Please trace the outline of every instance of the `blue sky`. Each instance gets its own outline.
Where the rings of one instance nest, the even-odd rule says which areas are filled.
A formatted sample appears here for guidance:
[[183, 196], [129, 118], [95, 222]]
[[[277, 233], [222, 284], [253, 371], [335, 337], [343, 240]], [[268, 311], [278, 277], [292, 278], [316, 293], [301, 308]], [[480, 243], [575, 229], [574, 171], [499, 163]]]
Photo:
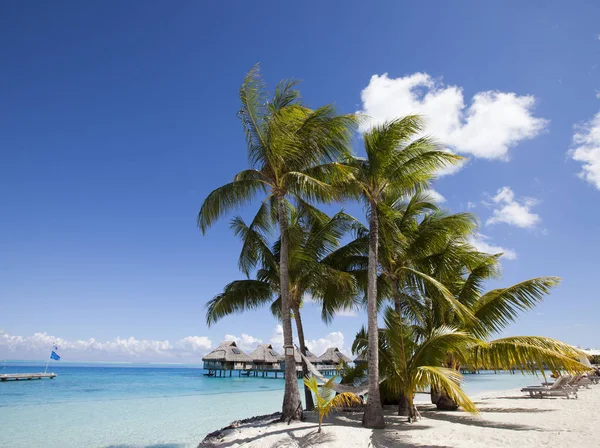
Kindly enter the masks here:
[[[229, 3], [207, 2], [4, 2], [0, 16], [2, 75], [0, 93], [0, 359], [34, 359], [43, 356], [51, 340], [59, 340], [71, 360], [117, 359], [198, 361], [205, 349], [231, 334], [247, 345], [279, 339], [276, 323], [266, 310], [227, 318], [208, 330], [204, 322], [204, 304], [228, 282], [240, 277], [236, 264], [239, 245], [223, 219], [203, 237], [194, 222], [204, 196], [248, 165], [239, 119], [237, 91], [245, 73], [258, 61], [270, 85], [285, 77], [302, 79], [301, 92], [310, 107], [334, 102], [341, 112], [365, 111], [376, 121], [410, 112], [426, 114], [431, 133], [470, 161], [457, 172], [442, 176], [434, 185], [449, 210], [476, 212], [482, 224], [477, 244], [506, 249], [503, 279], [489, 286], [507, 285], [533, 276], [558, 275], [564, 282], [539, 308], [525, 315], [505, 333], [546, 335], [584, 346], [600, 346], [597, 328], [600, 306], [595, 282], [598, 272], [600, 201], [600, 5], [596, 2], [456, 2], [376, 2]], [[307, 337], [317, 351], [331, 342], [346, 348], [364, 320], [362, 316], [340, 316], [327, 327], [310, 304], [305, 311]], [[347, 210], [361, 216], [361, 207], [350, 205]]]

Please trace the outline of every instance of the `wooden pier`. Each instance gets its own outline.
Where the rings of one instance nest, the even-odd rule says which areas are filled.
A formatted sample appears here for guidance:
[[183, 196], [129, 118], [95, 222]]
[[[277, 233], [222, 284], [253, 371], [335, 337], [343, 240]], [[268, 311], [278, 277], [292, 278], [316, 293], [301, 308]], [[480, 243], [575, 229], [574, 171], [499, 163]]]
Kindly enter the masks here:
[[53, 379], [58, 375], [54, 373], [15, 373], [13, 374], [0, 374], [0, 381], [4, 382], [7, 381], [30, 380], [47, 378]]
[[[285, 369], [230, 369], [208, 368], [204, 368], [209, 372], [203, 375], [209, 377], [230, 377], [234, 376], [234, 371], [238, 373], [237, 377], [248, 377], [279, 378], [285, 378]], [[339, 373], [336, 369], [319, 369], [320, 373], [327, 377], [331, 377]], [[303, 379], [303, 374], [302, 370], [297, 369], [296, 374], [298, 379]]]

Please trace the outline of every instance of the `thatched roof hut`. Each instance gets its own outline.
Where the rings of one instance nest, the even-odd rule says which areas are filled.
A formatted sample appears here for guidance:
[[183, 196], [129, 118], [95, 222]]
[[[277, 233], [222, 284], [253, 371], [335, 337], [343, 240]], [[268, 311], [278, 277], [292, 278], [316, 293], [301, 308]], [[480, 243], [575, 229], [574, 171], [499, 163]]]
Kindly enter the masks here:
[[349, 358], [341, 352], [339, 350], [337, 347], [329, 347], [324, 354], [319, 357], [319, 359], [322, 364], [337, 364], [342, 360], [347, 363], [351, 362], [351, 359]]
[[260, 344], [249, 356], [255, 364], [273, 364], [278, 363], [282, 361], [284, 357], [278, 353], [274, 350], [271, 344]]
[[353, 362], [356, 364], [359, 364], [368, 362], [366, 354], [366, 352], [359, 354], [354, 360]]
[[[308, 360], [309, 361], [314, 364], [318, 364], [320, 361], [319, 357], [315, 356], [307, 347], [306, 351], [306, 355], [305, 355]], [[298, 366], [302, 363], [302, 359], [300, 355], [300, 350], [297, 348], [294, 352], [295, 361]]]
[[252, 362], [252, 358], [238, 348], [236, 343], [233, 341], [223, 341], [217, 348], [206, 355], [202, 359], [206, 369], [212, 368], [235, 369], [243, 369], [245, 364]]

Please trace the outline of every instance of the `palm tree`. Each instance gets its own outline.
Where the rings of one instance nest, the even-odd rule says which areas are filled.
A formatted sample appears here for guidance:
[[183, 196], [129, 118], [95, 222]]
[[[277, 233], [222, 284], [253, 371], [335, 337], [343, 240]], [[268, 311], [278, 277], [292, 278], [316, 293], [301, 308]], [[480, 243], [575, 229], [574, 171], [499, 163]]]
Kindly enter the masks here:
[[323, 179], [331, 179], [339, 175], [347, 175], [349, 171], [334, 161], [341, 155], [346, 155], [357, 119], [356, 115], [338, 115], [330, 104], [311, 111], [300, 102], [298, 91], [294, 89], [296, 81], [281, 81], [276, 88], [273, 96], [269, 101], [266, 89], [257, 65], [247, 75], [240, 89], [241, 108], [238, 113], [243, 125], [251, 168], [238, 173], [232, 182], [216, 189], [209, 194], [202, 205], [198, 217], [198, 225], [204, 233], [222, 214], [251, 201], [260, 193], [267, 195], [254, 221], [263, 223], [276, 221], [280, 225], [281, 251], [279, 271], [281, 295], [281, 314], [285, 353], [285, 387], [282, 411], [282, 420], [302, 419], [302, 409], [295, 369], [290, 308], [289, 267], [288, 254], [289, 250], [287, 212], [289, 205], [288, 198], [299, 201], [310, 200], [331, 201], [334, 197], [333, 190]]
[[427, 186], [437, 170], [458, 161], [460, 157], [440, 150], [432, 140], [426, 137], [414, 138], [422, 129], [422, 120], [417, 116], [412, 115], [376, 126], [364, 134], [364, 145], [367, 159], [353, 157], [347, 163], [356, 171], [351, 181], [340, 185], [346, 195], [360, 198], [365, 205], [369, 221], [368, 252], [367, 301], [369, 347], [368, 354], [368, 371], [370, 388], [363, 418], [363, 425], [370, 428], [381, 428], [385, 426], [378, 385], [379, 379], [377, 305], [377, 272], [379, 267], [378, 248], [380, 217], [395, 215], [385, 202], [385, 196], [398, 197], [409, 194]]
[[[457, 315], [470, 320], [472, 316], [468, 309], [456, 300], [452, 294], [446, 287], [430, 276], [418, 270], [419, 263], [436, 253], [446, 245], [447, 241], [451, 238], [472, 233], [476, 225], [474, 217], [470, 214], [463, 213], [452, 215], [447, 215], [431, 202], [427, 194], [417, 193], [407, 200], [403, 197], [397, 198], [389, 196], [384, 197], [385, 204], [391, 212], [384, 216], [383, 224], [379, 228], [379, 238], [381, 242], [379, 257], [380, 267], [378, 279], [378, 305], [381, 306], [389, 298], [393, 303], [396, 313], [402, 315], [406, 305], [404, 298], [406, 294], [426, 284], [438, 290], [440, 297], [448, 303]], [[360, 285], [365, 289], [368, 266], [368, 232], [364, 227], [358, 231], [358, 237], [329, 256], [332, 264], [355, 275]], [[407, 398], [400, 394], [399, 401], [399, 415], [404, 415], [408, 411]], [[398, 324], [403, 324], [401, 319]]]
[[[458, 371], [461, 366], [469, 365], [474, 369], [517, 369], [533, 373], [543, 369], [545, 365], [555, 372], [561, 369], [577, 370], [580, 366], [571, 359], [578, 354], [569, 345], [552, 339], [533, 336], [504, 338], [488, 341], [491, 337], [504, 329], [518, 317], [519, 313], [535, 308], [560, 280], [556, 277], [542, 277], [529, 279], [511, 286], [483, 292], [486, 280], [499, 276], [500, 269], [499, 262], [500, 254], [488, 254], [479, 252], [467, 242], [470, 231], [467, 225], [462, 231], [458, 225], [458, 231], [450, 234], [440, 248], [424, 257], [414, 259], [414, 269], [437, 281], [438, 285], [425, 281], [415, 288], [406, 288], [402, 296], [402, 317], [413, 324], [418, 323], [423, 334], [431, 334], [442, 326], [451, 326], [477, 339], [477, 343], [469, 352], [447, 352], [444, 366]], [[431, 400], [441, 409], [456, 409], [459, 405], [445, 390], [433, 387]], [[454, 300], [471, 313], [469, 319], [459, 315], [443, 295], [440, 283], [454, 296]]]
[[[579, 352], [567, 344], [547, 338], [533, 337], [516, 337], [487, 342], [466, 330], [446, 325], [431, 329], [423, 326], [420, 322], [409, 322], [392, 309], [387, 307], [384, 318], [385, 326], [380, 331], [380, 366], [387, 379], [381, 384], [383, 397], [392, 397], [404, 396], [407, 400], [407, 412], [410, 422], [418, 415], [413, 399], [416, 392], [429, 389], [441, 391], [456, 407], [460, 406], [468, 412], [477, 413], [476, 406], [460, 388], [462, 377], [458, 369], [447, 363], [449, 353], [457, 361], [467, 362], [480, 368], [491, 369], [516, 369], [534, 373], [546, 366], [557, 373], [561, 370], [576, 372], [584, 371], [585, 367], [573, 358], [578, 358]], [[356, 353], [364, 353], [368, 345], [368, 338], [363, 327], [356, 337], [351, 350]]]
[[[347, 309], [354, 306], [355, 284], [353, 275], [335, 269], [323, 261], [328, 254], [339, 246], [339, 239], [357, 223], [353, 218], [341, 212], [331, 217], [311, 207], [302, 215], [294, 209], [290, 210], [288, 234], [290, 244], [289, 253], [290, 305], [296, 325], [300, 349], [306, 357], [306, 347], [301, 315], [303, 297], [310, 296], [321, 304], [323, 322], [329, 323], [339, 309]], [[281, 319], [281, 301], [279, 265], [281, 243], [279, 238], [273, 246], [269, 247], [267, 236], [255, 223], [247, 225], [239, 215], [232, 220], [231, 227], [244, 243], [238, 264], [247, 277], [258, 266], [255, 279], [237, 280], [228, 284], [223, 291], [207, 303], [206, 319], [209, 326], [228, 315], [268, 305], [276, 318]], [[307, 409], [312, 410], [314, 405], [310, 389], [305, 385], [305, 401]], [[305, 376], [309, 372], [303, 359], [303, 369]]]
[[[465, 351], [477, 341], [469, 333], [459, 331], [451, 327], [441, 327], [427, 335], [419, 331], [418, 325], [409, 325], [389, 306], [384, 313], [384, 328], [379, 330], [380, 369], [386, 377], [381, 386], [384, 397], [406, 397], [406, 414], [411, 422], [419, 415], [413, 400], [417, 391], [423, 391], [430, 387], [447, 390], [449, 395], [468, 412], [477, 413], [476, 406], [460, 388], [461, 376], [457, 370], [441, 367], [448, 351]], [[352, 349], [354, 353], [365, 353], [369, 343], [366, 331], [363, 327], [356, 336]]]
[[333, 189], [322, 179], [329, 179], [348, 174], [348, 170], [334, 161], [341, 155], [346, 155], [357, 117], [353, 115], [338, 115], [330, 104], [312, 111], [301, 104], [298, 93], [294, 88], [296, 81], [283, 81], [279, 83], [272, 98], [268, 100], [265, 85], [256, 65], [247, 75], [240, 89], [241, 108], [238, 113], [243, 125], [251, 168], [237, 174], [233, 181], [211, 192], [205, 200], [198, 215], [198, 225], [204, 233], [222, 214], [251, 201], [260, 193], [267, 195], [254, 221], [261, 224], [278, 222], [281, 241], [281, 251], [279, 271], [281, 295], [281, 313], [286, 361], [285, 388], [282, 410], [282, 420], [302, 419], [302, 408], [295, 373], [290, 307], [288, 221], [289, 198], [298, 201], [310, 200], [331, 201], [334, 197]]

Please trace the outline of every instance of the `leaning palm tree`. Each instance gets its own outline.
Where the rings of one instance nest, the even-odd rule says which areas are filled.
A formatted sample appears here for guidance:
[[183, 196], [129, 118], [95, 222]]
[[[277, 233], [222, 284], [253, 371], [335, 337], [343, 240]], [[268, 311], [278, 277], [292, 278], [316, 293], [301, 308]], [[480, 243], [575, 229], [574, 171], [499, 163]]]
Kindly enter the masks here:
[[334, 161], [341, 155], [346, 155], [357, 119], [356, 115], [338, 115], [330, 104], [311, 111], [301, 103], [293, 81], [280, 81], [270, 101], [257, 65], [247, 75], [240, 89], [241, 108], [238, 114], [243, 124], [251, 168], [238, 173], [232, 182], [216, 189], [209, 194], [202, 205], [198, 217], [198, 226], [204, 232], [223, 214], [241, 205], [250, 203], [260, 192], [266, 196], [255, 220], [262, 223], [277, 221], [279, 226], [281, 245], [280, 269], [281, 313], [285, 352], [285, 389], [282, 410], [282, 420], [302, 419], [302, 409], [295, 369], [290, 308], [289, 267], [288, 254], [289, 250], [287, 212], [289, 205], [288, 199], [331, 201], [334, 197], [333, 189], [322, 179], [348, 174], [348, 170]]
[[[290, 211], [288, 232], [290, 245], [289, 254], [290, 305], [296, 326], [300, 351], [306, 356], [306, 347], [301, 312], [304, 297], [310, 296], [321, 305], [323, 322], [329, 323], [339, 309], [350, 309], [356, 304], [352, 301], [356, 297], [354, 278], [351, 274], [337, 270], [323, 261], [330, 252], [338, 247], [340, 238], [357, 223], [353, 218], [341, 212], [331, 218], [318, 210], [311, 208], [308, 213], [300, 214], [294, 208]], [[276, 318], [281, 319], [281, 297], [279, 267], [281, 242], [279, 238], [273, 245], [269, 247], [267, 236], [257, 226], [247, 225], [240, 216], [233, 218], [231, 225], [234, 231], [243, 240], [243, 247], [239, 259], [239, 267], [249, 277], [252, 270], [257, 267], [256, 279], [237, 280], [228, 284], [223, 291], [207, 303], [206, 321], [209, 327], [225, 316], [268, 305]], [[305, 407], [310, 410], [315, 407], [309, 387], [305, 386]], [[303, 371], [308, 375], [308, 370], [303, 359]]]
[[[441, 391], [456, 407], [460, 406], [468, 412], [477, 412], [475, 405], [461, 389], [462, 377], [458, 369], [448, 363], [449, 353], [457, 363], [462, 360], [483, 369], [518, 369], [524, 372], [535, 373], [546, 367], [556, 373], [561, 371], [582, 372], [586, 368], [577, 361], [580, 352], [567, 344], [547, 338], [535, 337], [513, 337], [487, 342], [466, 330], [446, 325], [430, 329], [425, 327], [419, 322], [408, 322], [391, 308], [387, 308], [384, 319], [385, 325], [380, 331], [380, 366], [387, 379], [381, 384], [382, 396], [391, 398], [402, 396], [407, 398], [407, 414], [410, 421], [417, 417], [418, 413], [413, 400], [416, 392], [426, 392], [427, 389]], [[357, 335], [352, 347], [354, 353], [365, 353], [368, 343], [364, 327]]]
[[[489, 340], [516, 320], [520, 313], [532, 309], [540, 303], [561, 280], [556, 277], [541, 277], [529, 279], [505, 288], [500, 288], [485, 292], [485, 284], [488, 279], [498, 277], [500, 269], [499, 262], [500, 254], [493, 255], [479, 252], [467, 243], [466, 235], [457, 235], [448, 240], [442, 249], [419, 261], [415, 267], [445, 285], [459, 303], [472, 313], [472, 319], [461, 319], [454, 310], [447, 306], [447, 301], [441, 300], [439, 288], [431, 288], [427, 282], [403, 296], [403, 317], [413, 322], [419, 322], [423, 334], [430, 334], [442, 325], [450, 325], [478, 339], [478, 344], [470, 351], [459, 353], [448, 352], [443, 365], [457, 371], [463, 366], [469, 366], [474, 369], [515, 369], [530, 373], [543, 372], [545, 366], [556, 373], [563, 368], [575, 371], [582, 367], [572, 358], [577, 358], [578, 352], [568, 345], [554, 339], [535, 336], [512, 337]], [[441, 409], [456, 409], [459, 404], [442, 389], [432, 388], [432, 401]]]
[[395, 212], [385, 204], [385, 196], [399, 197], [426, 187], [437, 171], [445, 166], [460, 161], [459, 157], [439, 149], [433, 141], [426, 137], [415, 138], [422, 130], [422, 120], [417, 116], [412, 115], [376, 126], [364, 134], [364, 145], [367, 159], [353, 157], [348, 161], [348, 165], [354, 169], [355, 173], [351, 181], [340, 185], [345, 194], [361, 199], [366, 208], [369, 222], [369, 233], [367, 304], [369, 345], [368, 356], [368, 371], [370, 388], [363, 418], [363, 425], [370, 428], [381, 428], [385, 426], [378, 385], [379, 381], [377, 305], [377, 273], [379, 266], [378, 251], [380, 217], [393, 216]]

